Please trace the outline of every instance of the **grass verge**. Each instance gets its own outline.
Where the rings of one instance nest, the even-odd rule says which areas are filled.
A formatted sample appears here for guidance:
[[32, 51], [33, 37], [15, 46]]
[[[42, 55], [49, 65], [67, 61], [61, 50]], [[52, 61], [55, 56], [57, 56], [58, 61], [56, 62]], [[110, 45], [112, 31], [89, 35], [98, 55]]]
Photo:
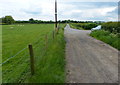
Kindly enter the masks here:
[[64, 31], [61, 29], [60, 29], [58, 34], [56, 36], [53, 41], [50, 42], [48, 47], [47, 50], [46, 54], [40, 59], [38, 64], [36, 68], [36, 72], [35, 75], [29, 77], [25, 82], [30, 83], [65, 83], [65, 44], [64, 35]]
[[91, 36], [106, 43], [119, 50], [120, 50], [120, 46], [119, 41], [120, 43], [120, 37], [116, 34], [114, 34], [104, 30], [95, 30], [97, 31], [93, 31], [90, 35]]

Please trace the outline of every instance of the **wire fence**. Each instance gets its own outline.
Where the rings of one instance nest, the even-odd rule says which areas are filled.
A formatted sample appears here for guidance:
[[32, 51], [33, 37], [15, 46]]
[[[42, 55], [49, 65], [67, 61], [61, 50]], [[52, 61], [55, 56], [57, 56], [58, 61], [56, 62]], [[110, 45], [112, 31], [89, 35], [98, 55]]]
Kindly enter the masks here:
[[[18, 52], [13, 56], [12, 56], [6, 60], [2, 63], [1, 62], [0, 66], [2, 66], [2, 79], [4, 83], [19, 82], [24, 82], [26, 79], [28, 74], [29, 75], [31, 74], [30, 69], [30, 57], [28, 48], [27, 46]], [[35, 60], [34, 66], [35, 64], [35, 69], [39, 64], [39, 62], [44, 55], [46, 54], [48, 46], [50, 46], [51, 45], [54, 38], [55, 33], [55, 29], [54, 31], [50, 31], [49, 33], [45, 34], [41, 37], [40, 35], [36, 37], [36, 38], [33, 43], [30, 44], [33, 46], [34, 58], [35, 59], [34, 62]]]
[[6, 60], [2, 63], [0, 65], [1, 66], [6, 63], [11, 59], [15, 57], [20, 54], [20, 53], [26, 49], [28, 48], [26, 47], [24, 48], [18, 52], [13, 56], [12, 56]]

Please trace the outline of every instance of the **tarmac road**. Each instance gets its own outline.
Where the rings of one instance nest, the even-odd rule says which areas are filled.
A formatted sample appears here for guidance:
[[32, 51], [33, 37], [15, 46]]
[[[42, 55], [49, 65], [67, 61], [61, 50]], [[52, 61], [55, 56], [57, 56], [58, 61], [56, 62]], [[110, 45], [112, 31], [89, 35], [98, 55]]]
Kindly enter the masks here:
[[118, 50], [106, 44], [101, 41], [97, 40], [93, 38], [88, 35], [91, 31], [82, 30], [72, 29], [67, 23], [67, 26], [65, 28], [65, 38], [67, 43], [66, 44], [66, 62], [67, 60], [66, 69], [66, 75], [67, 73], [66, 82], [69, 83], [118, 83]]

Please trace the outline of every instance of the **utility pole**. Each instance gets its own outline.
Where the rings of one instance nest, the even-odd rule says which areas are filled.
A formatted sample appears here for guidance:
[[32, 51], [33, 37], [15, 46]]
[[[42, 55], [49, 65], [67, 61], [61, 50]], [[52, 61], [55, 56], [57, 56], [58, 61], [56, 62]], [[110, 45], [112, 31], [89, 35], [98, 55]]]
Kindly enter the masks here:
[[55, 26], [56, 32], [58, 30], [57, 25], [57, 0], [55, 0]]

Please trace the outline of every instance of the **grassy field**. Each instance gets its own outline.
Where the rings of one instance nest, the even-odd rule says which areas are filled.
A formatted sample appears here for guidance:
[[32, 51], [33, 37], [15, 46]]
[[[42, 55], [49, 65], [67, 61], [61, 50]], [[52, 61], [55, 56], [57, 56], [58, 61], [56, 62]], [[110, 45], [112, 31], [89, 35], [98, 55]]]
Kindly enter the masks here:
[[[28, 82], [35, 83], [41, 83], [39, 82], [48, 83], [57, 83], [55, 82], [63, 83], [64, 81], [65, 74], [64, 73], [64, 63], [65, 65], [64, 56], [64, 51], [65, 43], [64, 39], [63, 30], [61, 29], [57, 36], [53, 40], [53, 35], [52, 35], [54, 27], [54, 25], [52, 24], [24, 24], [22, 25], [3, 25], [3, 35], [2, 33], [3, 40], [2, 44], [3, 42], [2, 48], [3, 46], [2, 53], [3, 54], [2, 56], [3, 62], [10, 58], [10, 60], [4, 64], [3, 65], [3, 83], [10, 83], [23, 82], [30, 83]], [[27, 46], [30, 44], [34, 45], [33, 46], [34, 53], [35, 59], [35, 75], [31, 76], [30, 71], [29, 54]], [[63, 29], [64, 25], [60, 25]], [[46, 44], [47, 42], [47, 46]]]
[[15, 25], [3, 25], [3, 29], [2, 33], [3, 31], [3, 37], [2, 35], [3, 41], [3, 48], [2, 52], [3, 50], [3, 55], [4, 57], [2, 58], [3, 62], [8, 58], [12, 56], [18, 52], [20, 50], [24, 48], [29, 44], [34, 42], [36, 40], [43, 36], [54, 29], [54, 25], [49, 24], [47, 25], [42, 24], [40, 25], [19, 25], [21, 26]]
[[96, 30], [98, 31], [94, 31], [89, 35], [91, 36], [106, 43], [114, 47], [114, 48], [118, 48], [116, 49], [120, 50], [120, 46], [119, 41], [120, 43], [120, 37], [116, 34], [110, 33], [109, 31], [101, 30]]

